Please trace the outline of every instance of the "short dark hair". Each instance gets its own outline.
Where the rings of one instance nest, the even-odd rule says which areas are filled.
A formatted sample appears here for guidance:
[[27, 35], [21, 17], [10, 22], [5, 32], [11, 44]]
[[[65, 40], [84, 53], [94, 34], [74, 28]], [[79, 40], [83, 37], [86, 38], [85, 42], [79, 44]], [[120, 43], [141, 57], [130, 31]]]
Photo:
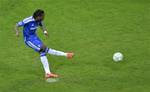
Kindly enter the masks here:
[[33, 14], [33, 18], [35, 18], [39, 16], [42, 16], [44, 13], [45, 12], [41, 9], [37, 9]]

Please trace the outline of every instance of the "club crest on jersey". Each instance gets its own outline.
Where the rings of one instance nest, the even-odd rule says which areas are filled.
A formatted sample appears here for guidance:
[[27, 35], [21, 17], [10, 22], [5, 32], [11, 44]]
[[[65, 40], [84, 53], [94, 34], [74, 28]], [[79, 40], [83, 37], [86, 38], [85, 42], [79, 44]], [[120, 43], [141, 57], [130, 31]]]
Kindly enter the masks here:
[[30, 25], [33, 27], [34, 25], [35, 24]]

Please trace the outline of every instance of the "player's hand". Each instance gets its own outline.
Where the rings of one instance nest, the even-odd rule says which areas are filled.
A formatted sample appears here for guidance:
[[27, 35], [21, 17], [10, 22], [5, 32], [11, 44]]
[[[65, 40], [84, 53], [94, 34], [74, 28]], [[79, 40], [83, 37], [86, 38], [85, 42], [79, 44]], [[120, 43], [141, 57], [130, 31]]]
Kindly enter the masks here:
[[48, 32], [46, 31], [44, 31], [44, 36], [45, 34], [48, 38]]

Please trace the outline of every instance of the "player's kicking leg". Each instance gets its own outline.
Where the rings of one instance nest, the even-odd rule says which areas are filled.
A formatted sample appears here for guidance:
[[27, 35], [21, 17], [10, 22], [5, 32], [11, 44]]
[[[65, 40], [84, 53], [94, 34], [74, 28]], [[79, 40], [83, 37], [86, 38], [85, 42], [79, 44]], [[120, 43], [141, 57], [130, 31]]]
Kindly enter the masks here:
[[30, 40], [25, 42], [27, 45], [28, 46], [32, 48], [36, 51], [40, 53], [40, 56], [41, 62], [43, 66], [45, 73], [45, 79], [50, 78], [55, 78], [59, 76], [56, 74], [51, 73], [50, 69], [49, 66], [50, 68], [49, 64], [48, 59], [47, 59], [45, 50], [47, 49], [43, 48], [42, 43], [38, 38], [35, 40]]
[[60, 51], [59, 51], [52, 49], [47, 48], [45, 45], [43, 45], [41, 41], [39, 41], [41, 40], [37, 38], [36, 40], [27, 41], [25, 42], [28, 46], [32, 48], [36, 51], [40, 53], [40, 56], [41, 62], [45, 71], [45, 79], [52, 78], [56, 78], [59, 76], [56, 74], [51, 73], [50, 69], [49, 66], [50, 68], [47, 57], [46, 56], [47, 53], [51, 54], [51, 55], [64, 56], [70, 59], [71, 58], [72, 58], [74, 54], [72, 53], [67, 53]]
[[69, 52], [67, 53], [60, 51], [49, 48], [48, 47], [47, 53], [53, 55], [60, 56], [64, 56], [68, 58], [69, 59], [73, 58], [74, 54], [75, 53]]
[[45, 72], [46, 76], [45, 74], [45, 79], [51, 78], [55, 78], [59, 76], [55, 74], [53, 74], [51, 73], [49, 67], [48, 61], [46, 55], [46, 53], [53, 55], [60, 56], [64, 56], [68, 58], [69, 59], [71, 59], [74, 55], [74, 53], [67, 53], [60, 51], [48, 48], [44, 45], [43, 44], [40, 50], [41, 60], [43, 64], [43, 65], [45, 68]]

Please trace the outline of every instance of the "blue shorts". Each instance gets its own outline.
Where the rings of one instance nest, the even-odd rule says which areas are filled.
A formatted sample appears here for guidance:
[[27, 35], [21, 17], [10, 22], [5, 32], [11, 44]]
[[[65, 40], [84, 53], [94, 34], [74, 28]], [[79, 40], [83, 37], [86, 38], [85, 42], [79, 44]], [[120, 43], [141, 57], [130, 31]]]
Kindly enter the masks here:
[[27, 38], [25, 36], [25, 44], [36, 51], [39, 52], [43, 45], [42, 41], [36, 36], [31, 36]]

